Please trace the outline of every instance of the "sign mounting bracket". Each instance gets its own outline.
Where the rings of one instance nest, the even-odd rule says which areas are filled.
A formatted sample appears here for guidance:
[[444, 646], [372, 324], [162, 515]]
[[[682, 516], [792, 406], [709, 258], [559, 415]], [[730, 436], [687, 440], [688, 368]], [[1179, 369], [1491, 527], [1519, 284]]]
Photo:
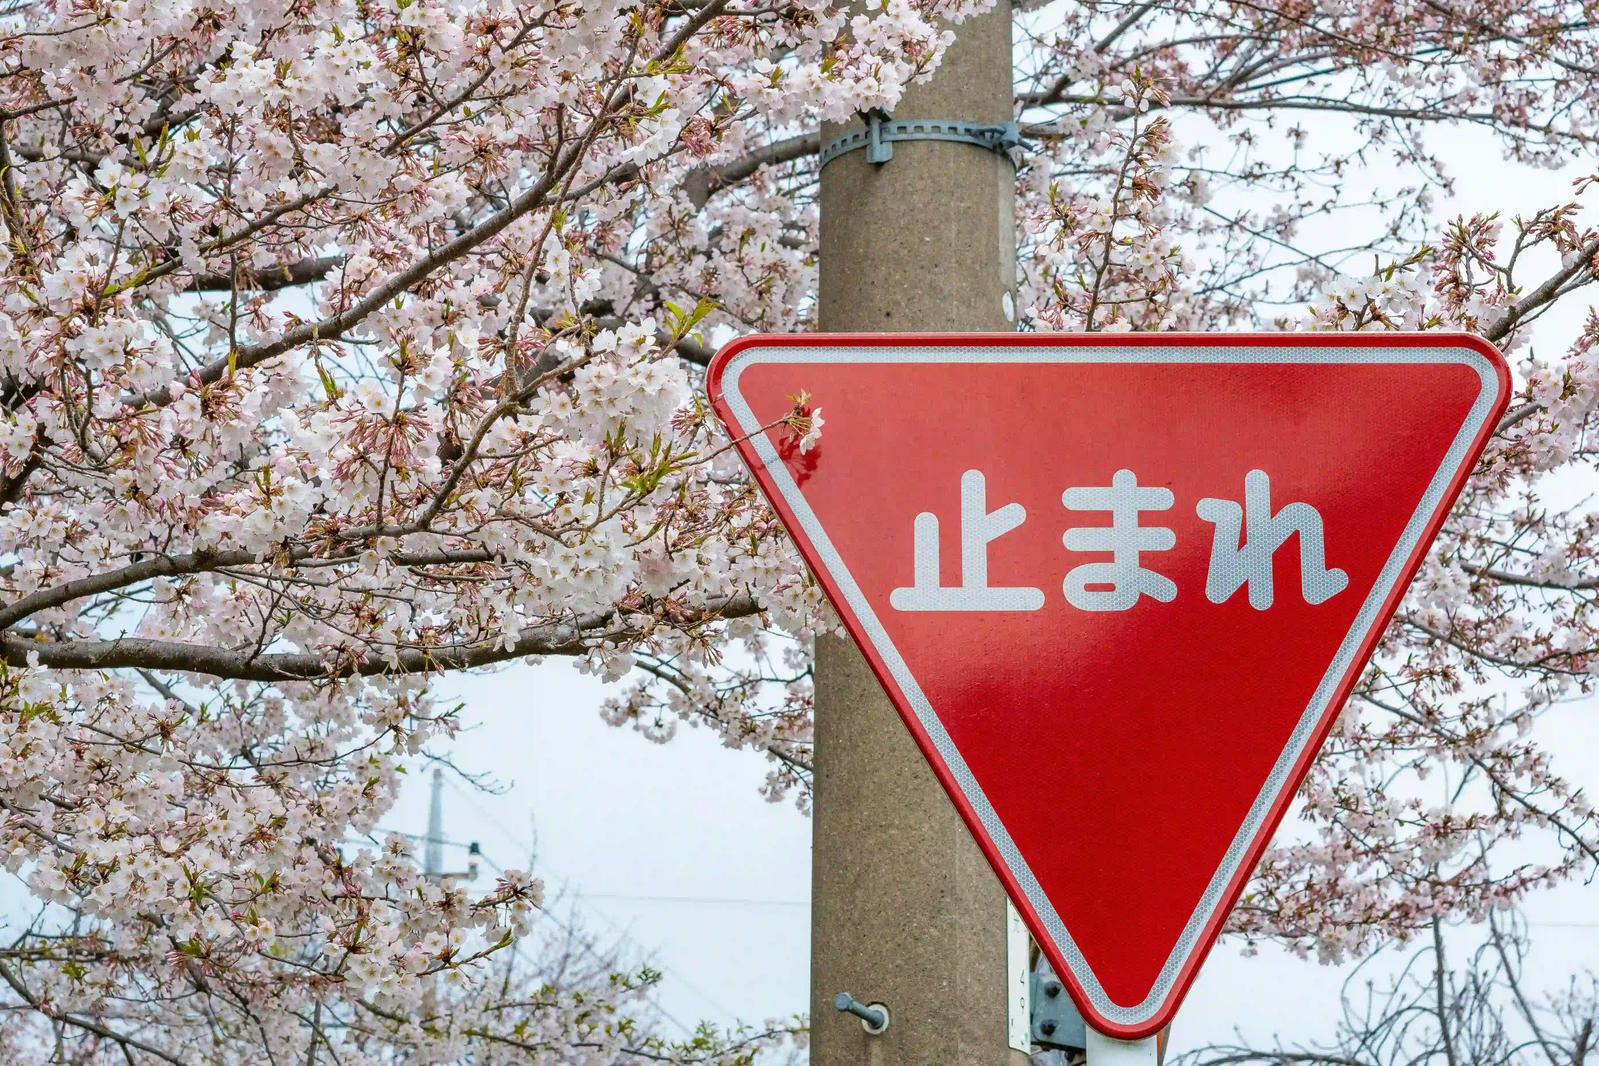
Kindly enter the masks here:
[[880, 108], [863, 113], [865, 127], [829, 141], [820, 152], [819, 169], [838, 157], [858, 149], [866, 148], [868, 161], [875, 165], [885, 164], [893, 158], [893, 143], [898, 142], [921, 141], [944, 141], [970, 144], [1010, 158], [1011, 150], [1024, 145], [1018, 124], [1013, 121], [995, 125], [983, 125], [960, 120], [938, 119], [895, 120]]

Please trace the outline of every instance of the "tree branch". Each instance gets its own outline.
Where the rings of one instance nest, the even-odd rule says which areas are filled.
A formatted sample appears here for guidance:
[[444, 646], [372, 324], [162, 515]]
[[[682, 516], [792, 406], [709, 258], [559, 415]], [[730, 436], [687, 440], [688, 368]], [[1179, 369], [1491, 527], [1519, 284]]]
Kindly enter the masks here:
[[789, 162], [819, 153], [821, 148], [820, 132], [817, 131], [788, 138], [765, 146], [740, 159], [728, 163], [696, 168], [685, 175], [683, 182], [691, 201], [697, 207], [703, 207], [711, 195], [748, 178], [764, 167]]
[[233, 277], [227, 274], [198, 274], [193, 277], [188, 287], [190, 291], [231, 291], [235, 288], [263, 291], [274, 291], [323, 279], [343, 264], [346, 257], [339, 255], [303, 259], [295, 262], [276, 264], [259, 270], [241, 271], [241, 280], [248, 280], [249, 284], [235, 285]]
[[125, 1049], [133, 1047], [175, 1066], [190, 1066], [187, 1062], [143, 1041], [111, 1029], [85, 1017], [69, 1013], [46, 1010], [42, 1004], [4, 963], [0, 961], [0, 977], [33, 1009], [45, 1017], [61, 1021], [115, 1042]]
[[[508, 645], [500, 640], [398, 649], [389, 657], [379, 657], [370, 649], [341, 648], [323, 655], [300, 652], [264, 652], [143, 638], [56, 641], [13, 635], [0, 637], [0, 658], [10, 665], [92, 670], [139, 669], [202, 674], [225, 679], [266, 682], [328, 680], [360, 676], [399, 675], [474, 668], [534, 655], [578, 655], [587, 652], [596, 641], [634, 636], [635, 632], [619, 622], [615, 608], [585, 614], [569, 622], [548, 624], [526, 632]], [[685, 627], [756, 614], [762, 610], [750, 595], [740, 594], [713, 599], [695, 608], [680, 624]]]

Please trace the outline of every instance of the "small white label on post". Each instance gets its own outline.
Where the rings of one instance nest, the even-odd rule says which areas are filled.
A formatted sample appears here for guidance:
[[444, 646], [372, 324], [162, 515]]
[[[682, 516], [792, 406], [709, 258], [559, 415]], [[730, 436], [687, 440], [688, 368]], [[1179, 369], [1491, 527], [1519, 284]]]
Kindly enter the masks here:
[[1031, 1016], [1030, 995], [1031, 973], [1031, 943], [1028, 931], [1015, 905], [1006, 899], [1007, 928], [1007, 952], [1009, 1045], [1012, 1049], [1027, 1053], [1031, 1051]]

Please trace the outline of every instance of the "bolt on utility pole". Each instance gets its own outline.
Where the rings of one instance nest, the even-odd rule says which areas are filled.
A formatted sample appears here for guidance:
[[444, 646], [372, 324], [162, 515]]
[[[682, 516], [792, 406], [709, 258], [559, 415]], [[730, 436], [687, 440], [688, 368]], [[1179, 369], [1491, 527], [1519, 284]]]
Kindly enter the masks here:
[[[1006, 893], [863, 658], [848, 637], [822, 638], [817, 647], [811, 1001], [811, 1066], [1026, 1066], [1027, 1054], [1010, 1047]], [[851, 151], [827, 162], [821, 177], [820, 326], [825, 331], [1003, 331], [1015, 329], [1014, 164], [1002, 154], [973, 144], [944, 141], [896, 142], [889, 162], [870, 163], [867, 151]], [[944, 120], [995, 126], [1012, 120], [1011, 4], [1001, 0], [993, 11], [954, 27], [956, 39], [930, 82], [910, 88], [892, 116], [896, 120]], [[856, 1013], [835, 1009], [842, 993], [889, 1009], [889, 1025], [878, 1034]], [[823, 143], [861, 128], [856, 124], [823, 128]]]

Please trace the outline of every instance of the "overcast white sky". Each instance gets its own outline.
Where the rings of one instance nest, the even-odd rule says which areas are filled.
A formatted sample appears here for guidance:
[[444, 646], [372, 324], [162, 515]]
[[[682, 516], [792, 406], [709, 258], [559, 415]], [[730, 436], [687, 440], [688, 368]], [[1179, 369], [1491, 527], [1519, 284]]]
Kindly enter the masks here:
[[[461, 738], [455, 756], [462, 765], [491, 773], [510, 787], [500, 795], [482, 795], [456, 781], [444, 790], [447, 835], [458, 841], [478, 840], [488, 857], [501, 866], [522, 865], [528, 852], [530, 811], [538, 824], [539, 874], [571, 894], [568, 904], [597, 932], [624, 933], [668, 973], [657, 1000], [669, 1015], [691, 1026], [700, 1018], [727, 1023], [784, 1015], [807, 1009], [809, 821], [789, 804], [768, 805], [756, 794], [765, 770], [750, 754], [727, 751], [701, 731], [688, 731], [663, 749], [605, 725], [594, 712], [604, 689], [560, 663], [458, 679], [450, 686], [482, 724]], [[1345, 972], [1268, 948], [1252, 959], [1224, 941], [1208, 962], [1178, 1018], [1173, 1045], [1179, 1049], [1229, 1038], [1236, 1027], [1251, 1036], [1310, 1035], [1331, 1029]], [[1527, 910], [1536, 934], [1535, 970], [1555, 984], [1599, 955], [1599, 888], [1575, 884], [1538, 897]], [[1557, 710], [1545, 723], [1550, 739], [1575, 768], [1599, 766], [1599, 714], [1589, 702]], [[388, 827], [420, 834], [426, 825], [428, 790], [424, 774], [403, 798]], [[446, 861], [463, 862], [464, 850], [451, 848]]]
[[[604, 725], [593, 712], [603, 689], [559, 663], [458, 680], [452, 687], [482, 722], [457, 745], [457, 760], [511, 786], [500, 795], [485, 795], [454, 781], [445, 790], [446, 829], [452, 840], [478, 840], [489, 859], [502, 866], [523, 865], [530, 846], [530, 811], [537, 821], [540, 874], [571, 895], [567, 902], [597, 933], [624, 934], [668, 972], [658, 1000], [667, 1014], [691, 1026], [700, 1018], [723, 1022], [783, 1015], [806, 1008], [808, 951], [809, 822], [790, 805], [766, 805], [756, 794], [764, 769], [748, 754], [726, 751], [703, 733], [690, 731], [662, 750]], [[1269, 949], [1250, 959], [1225, 941], [1209, 961], [1179, 1017], [1175, 1043], [1181, 1048], [1229, 1037], [1235, 1027], [1252, 1036], [1326, 1031], [1334, 1020], [1344, 972]], [[1528, 909], [1536, 937], [1535, 970], [1554, 984], [1599, 955], [1599, 899], [1593, 886], [1574, 885], [1537, 897]], [[1578, 767], [1599, 763], [1599, 717], [1591, 703], [1558, 710], [1546, 723], [1551, 741]], [[425, 828], [427, 791], [425, 776], [407, 794], [388, 826], [415, 833]], [[446, 860], [464, 862], [464, 850], [451, 848]]]

